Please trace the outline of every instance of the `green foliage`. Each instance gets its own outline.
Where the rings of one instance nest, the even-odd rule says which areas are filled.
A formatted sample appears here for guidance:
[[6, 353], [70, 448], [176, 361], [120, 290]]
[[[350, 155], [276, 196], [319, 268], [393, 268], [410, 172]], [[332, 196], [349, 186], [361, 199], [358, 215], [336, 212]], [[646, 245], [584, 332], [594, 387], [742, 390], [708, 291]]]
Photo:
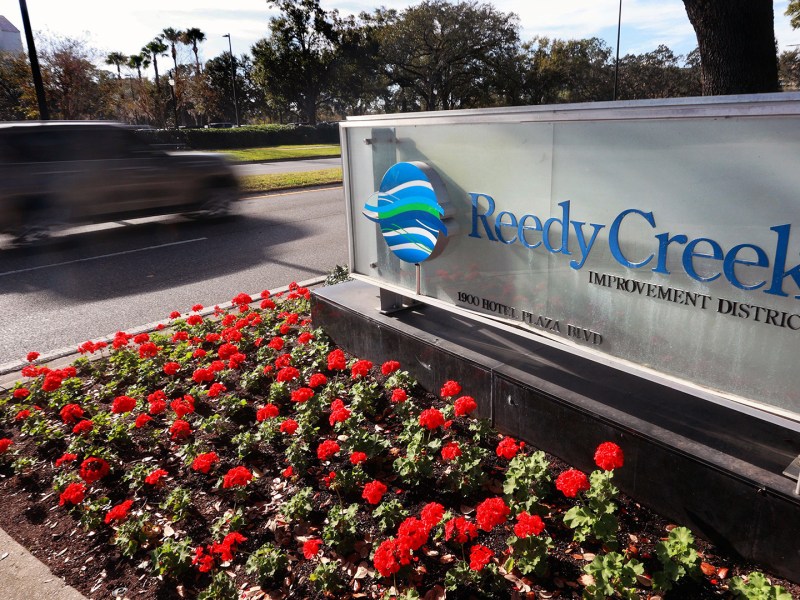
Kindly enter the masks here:
[[616, 552], [611, 552], [604, 555], [597, 555], [593, 561], [584, 568], [585, 572], [593, 578], [594, 583], [585, 588], [583, 594], [584, 600], [603, 600], [609, 597], [620, 597], [629, 600], [637, 600], [638, 596], [635, 587], [637, 583], [637, 576], [644, 574], [644, 566], [634, 559], [627, 561], [623, 555]]
[[525, 538], [519, 538], [513, 534], [507, 539], [507, 543], [513, 550], [513, 555], [505, 562], [505, 569], [510, 572], [513, 568], [517, 568], [523, 575], [534, 575], [538, 577], [544, 576], [548, 569], [548, 554], [553, 547], [552, 539], [544, 534], [536, 536], [529, 536]]
[[667, 540], [658, 542], [655, 549], [656, 555], [662, 566], [662, 570], [653, 573], [653, 584], [656, 589], [667, 591], [676, 583], [686, 575], [697, 575], [700, 559], [694, 543], [694, 538], [689, 529], [682, 527], [676, 527], [670, 531]]
[[317, 590], [326, 594], [333, 594], [342, 589], [343, 583], [337, 569], [337, 561], [331, 561], [329, 562], [320, 562], [309, 577]]
[[211, 583], [197, 596], [197, 600], [237, 600], [238, 594], [234, 580], [224, 571], [217, 571], [214, 575]]
[[128, 468], [122, 476], [123, 481], [128, 482], [130, 491], [134, 491], [143, 485], [146, 477], [153, 471], [154, 467], [152, 463], [146, 463], [140, 462]]
[[564, 523], [574, 531], [574, 540], [579, 542], [592, 538], [603, 543], [612, 548], [617, 546], [616, 534], [618, 530], [618, 521], [615, 514], [616, 506], [614, 500], [619, 492], [611, 482], [614, 473], [597, 470], [590, 474], [590, 489], [585, 494], [586, 503], [578, 504], [567, 511], [564, 516]]
[[525, 510], [529, 512], [534, 511], [539, 499], [545, 496], [550, 488], [551, 478], [549, 470], [549, 462], [543, 452], [537, 451], [530, 455], [519, 453], [509, 462], [503, 486], [503, 491], [508, 502], [520, 511]]
[[88, 531], [100, 529], [103, 526], [105, 515], [111, 505], [108, 497], [102, 497], [97, 499], [86, 499], [80, 506], [80, 519], [84, 529]]
[[390, 447], [390, 443], [386, 435], [382, 435], [378, 433], [372, 433], [366, 426], [366, 421], [363, 416], [354, 412], [354, 414], [346, 421], [348, 438], [347, 443], [351, 452], [357, 451], [364, 452], [370, 459], [380, 455]]
[[11, 465], [13, 470], [15, 474], [20, 475], [34, 470], [36, 466], [38, 461], [31, 457], [19, 456], [13, 460]]
[[280, 513], [289, 521], [304, 520], [312, 512], [313, 506], [311, 501], [314, 494], [313, 488], [309, 487], [304, 487], [290, 497], [287, 501], [283, 503], [280, 509]]
[[482, 418], [480, 419], [475, 419], [470, 421], [468, 428], [473, 437], [473, 441], [477, 444], [487, 444], [489, 440], [493, 438], [496, 434], [490, 420], [486, 418]]
[[270, 543], [266, 543], [252, 553], [246, 562], [246, 572], [256, 576], [261, 583], [265, 583], [271, 580], [275, 580], [288, 566], [288, 557], [285, 551]]
[[168, 577], [175, 579], [179, 577], [189, 569], [192, 555], [192, 542], [190, 538], [186, 538], [180, 541], [170, 538], [166, 538], [151, 554], [153, 569], [159, 576]]
[[112, 543], [119, 547], [121, 553], [128, 558], [132, 558], [147, 539], [146, 529], [150, 526], [147, 518], [144, 514], [139, 516], [131, 516], [123, 523], [118, 528]]
[[467, 495], [481, 488], [486, 478], [486, 472], [484, 468], [484, 462], [489, 453], [485, 448], [474, 444], [468, 444], [461, 446], [462, 454], [449, 463], [451, 470], [446, 479], [447, 486], [449, 490]]
[[423, 485], [426, 480], [432, 478], [437, 454], [441, 449], [442, 441], [440, 437], [431, 437], [425, 429], [420, 425], [416, 416], [412, 414], [404, 422], [404, 429], [398, 436], [398, 441], [406, 446], [406, 456], [397, 458], [394, 462], [393, 467], [404, 483], [410, 486]]
[[417, 383], [414, 377], [406, 371], [402, 370], [398, 370], [391, 374], [384, 383], [384, 388], [387, 390], [391, 390], [399, 388], [406, 390], [412, 389]]
[[375, 414], [376, 402], [381, 396], [381, 392], [378, 382], [362, 379], [351, 386], [350, 393], [351, 404], [350, 407], [353, 412], [367, 416], [371, 416]]
[[244, 431], [232, 437], [231, 441], [236, 447], [237, 455], [239, 459], [243, 459], [257, 450], [260, 440], [260, 436], [258, 431]]
[[161, 508], [168, 511], [171, 515], [171, 521], [176, 522], [182, 520], [188, 515], [192, 507], [192, 498], [189, 490], [182, 487], [176, 487], [170, 493], [163, 503], [161, 504]]
[[324, 282], [324, 286], [331, 286], [340, 283], [352, 280], [349, 275], [349, 269], [346, 265], [342, 266], [337, 264], [327, 276]]
[[337, 505], [331, 508], [328, 514], [322, 533], [323, 539], [327, 545], [335, 549], [341, 554], [347, 554], [352, 548], [356, 538], [357, 528], [356, 515], [358, 511], [358, 504], [353, 503], [346, 508]]
[[380, 503], [373, 511], [373, 516], [377, 521], [382, 532], [388, 532], [395, 529], [409, 514], [397, 498], [391, 498]]
[[230, 532], [242, 530], [246, 525], [246, 520], [242, 508], [228, 509], [224, 514], [217, 518], [212, 524], [210, 529], [213, 539], [221, 539]]
[[751, 572], [747, 578], [737, 577], [730, 579], [729, 588], [736, 598], [743, 598], [747, 600], [791, 600], [791, 595], [781, 586], [772, 585], [763, 573], [757, 572]]

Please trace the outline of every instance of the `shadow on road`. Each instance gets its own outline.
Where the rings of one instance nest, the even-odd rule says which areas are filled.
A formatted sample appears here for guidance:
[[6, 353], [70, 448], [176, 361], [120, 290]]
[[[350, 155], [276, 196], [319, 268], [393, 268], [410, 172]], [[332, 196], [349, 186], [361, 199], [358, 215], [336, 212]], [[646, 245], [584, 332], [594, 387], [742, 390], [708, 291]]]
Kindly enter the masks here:
[[194, 221], [181, 217], [166, 217], [145, 222], [116, 222], [100, 228], [69, 230], [54, 237], [26, 247], [12, 247], [7, 239], [0, 239], [0, 295], [41, 291], [49, 291], [55, 296], [80, 301], [90, 301], [131, 296], [207, 280], [212, 286], [214, 278], [271, 262], [272, 247], [304, 237], [308, 232], [302, 224], [275, 221], [258, 216], [236, 215], [213, 221]]

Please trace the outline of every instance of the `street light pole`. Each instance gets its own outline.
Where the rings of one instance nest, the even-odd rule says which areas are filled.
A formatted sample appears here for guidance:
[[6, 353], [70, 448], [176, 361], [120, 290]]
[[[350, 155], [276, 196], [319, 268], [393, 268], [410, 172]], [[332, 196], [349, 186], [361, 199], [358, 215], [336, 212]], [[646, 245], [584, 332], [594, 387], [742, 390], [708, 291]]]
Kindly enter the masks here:
[[168, 81], [169, 85], [173, 103], [174, 117], [174, 127], [176, 130], [179, 128], [178, 121], [178, 115], [177, 96], [175, 92], [175, 88], [176, 82], [174, 78], [170, 78]]
[[613, 100], [617, 100], [618, 90], [619, 57], [620, 38], [621, 30], [621, 22], [622, 0], [619, 0], [618, 27], [617, 35], [616, 52], [615, 66], [614, 77], [614, 81]]
[[239, 121], [238, 106], [237, 98], [236, 93], [236, 76], [235, 59], [232, 50], [231, 38], [230, 34], [226, 34], [222, 36], [228, 38], [229, 44], [229, 51], [231, 58], [231, 69], [232, 85], [233, 95], [235, 114], [236, 126], [239, 127], [240, 125]]
[[36, 51], [27, 7], [26, 0], [20, 0], [20, 7], [26, 39], [34, 86], [36, 93], [40, 119], [43, 120], [49, 120], [49, 113], [46, 101], [42, 78]]

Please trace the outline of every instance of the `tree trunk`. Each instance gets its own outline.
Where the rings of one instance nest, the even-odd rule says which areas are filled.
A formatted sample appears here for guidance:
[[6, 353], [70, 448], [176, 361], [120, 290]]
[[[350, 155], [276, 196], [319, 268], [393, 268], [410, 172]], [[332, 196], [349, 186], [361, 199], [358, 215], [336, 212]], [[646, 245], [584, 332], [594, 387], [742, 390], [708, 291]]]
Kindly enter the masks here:
[[701, 58], [703, 95], [722, 95], [779, 92], [777, 52], [774, 34], [773, 4], [771, 0], [683, 0], [690, 21], [696, 32]]

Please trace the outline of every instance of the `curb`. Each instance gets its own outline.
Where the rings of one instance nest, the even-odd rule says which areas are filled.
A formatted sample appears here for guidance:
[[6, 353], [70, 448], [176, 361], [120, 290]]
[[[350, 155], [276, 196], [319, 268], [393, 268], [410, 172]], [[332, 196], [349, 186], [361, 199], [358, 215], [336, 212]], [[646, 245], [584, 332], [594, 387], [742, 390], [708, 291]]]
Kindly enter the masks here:
[[[75, 345], [58, 349], [42, 354], [36, 359], [36, 364], [43, 364], [67, 358], [81, 356]], [[170, 319], [166, 319], [131, 328], [126, 332], [135, 335], [141, 333], [149, 333], [157, 330], [158, 325], [166, 325]], [[23, 360], [19, 360], [0, 365], [0, 377], [18, 372], [29, 363]], [[327, 276], [320, 276], [296, 283], [301, 287], [311, 287], [324, 282]], [[92, 341], [104, 341], [110, 344], [114, 338], [114, 333]], [[204, 317], [214, 313], [214, 308], [206, 308], [198, 313]], [[289, 286], [287, 285], [270, 291], [274, 294], [289, 291]], [[217, 305], [222, 309], [227, 309], [233, 306], [232, 302]], [[260, 291], [249, 295], [254, 298], [259, 297]]]

